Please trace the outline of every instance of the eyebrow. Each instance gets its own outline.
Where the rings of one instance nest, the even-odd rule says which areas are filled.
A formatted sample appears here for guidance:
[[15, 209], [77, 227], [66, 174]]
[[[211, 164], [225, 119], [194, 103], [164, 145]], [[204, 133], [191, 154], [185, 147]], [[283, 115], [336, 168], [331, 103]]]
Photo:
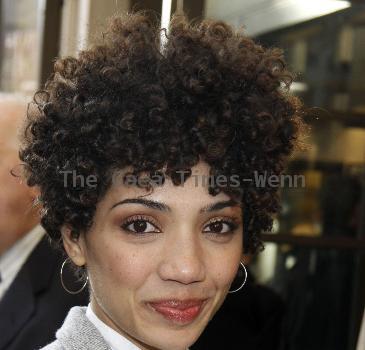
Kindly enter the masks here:
[[217, 211], [223, 209], [227, 207], [240, 206], [238, 202], [232, 199], [228, 199], [230, 200], [215, 202], [217, 203], [210, 204], [200, 209], [200, 213], [210, 212]]
[[171, 208], [167, 205], [161, 202], [140, 198], [129, 198], [118, 202], [113, 205], [110, 209], [110, 210], [114, 208], [119, 205], [128, 204], [140, 204], [153, 209], [163, 211], [171, 211]]
[[[110, 209], [111, 210], [117, 206], [127, 204], [140, 204], [152, 209], [158, 210], [166, 212], [171, 212], [171, 208], [167, 204], [157, 201], [147, 199], [139, 198], [129, 198], [118, 202], [113, 205]], [[202, 213], [217, 211], [227, 207], [240, 206], [238, 202], [232, 199], [230, 199], [225, 201], [221, 201], [211, 204], [205, 206], [201, 208], [199, 212]]]

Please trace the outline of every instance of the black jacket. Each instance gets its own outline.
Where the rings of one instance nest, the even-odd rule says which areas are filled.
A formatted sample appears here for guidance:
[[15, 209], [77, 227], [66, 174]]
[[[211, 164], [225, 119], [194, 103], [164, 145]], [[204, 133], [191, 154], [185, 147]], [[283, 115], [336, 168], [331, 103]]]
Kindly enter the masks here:
[[284, 348], [282, 336], [282, 324], [285, 311], [285, 305], [281, 297], [267, 287], [255, 284], [250, 275], [246, 284], [241, 290], [234, 293], [228, 294], [222, 306], [217, 312], [195, 344], [189, 348], [192, 350], [222, 350], [220, 349], [231, 350], [241, 349], [250, 350], [278, 350]]
[[[50, 246], [48, 239], [45, 235], [29, 256], [0, 302], [0, 350], [36, 350], [55, 339], [55, 332], [62, 324], [70, 308], [76, 305], [88, 305], [88, 294], [86, 288], [81, 294], [71, 295], [64, 291], [60, 281], [60, 268], [64, 258], [63, 254]], [[71, 274], [65, 279], [66, 286], [72, 285]]]

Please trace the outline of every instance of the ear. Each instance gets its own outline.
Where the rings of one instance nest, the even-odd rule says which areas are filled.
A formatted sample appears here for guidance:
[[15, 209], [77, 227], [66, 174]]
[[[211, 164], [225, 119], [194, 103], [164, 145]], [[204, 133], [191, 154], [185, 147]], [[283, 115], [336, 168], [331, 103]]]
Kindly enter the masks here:
[[83, 239], [81, 235], [77, 238], [73, 238], [71, 234], [72, 230], [69, 226], [65, 225], [61, 228], [62, 237], [63, 241], [63, 245], [68, 255], [73, 262], [78, 266], [82, 266], [86, 264], [86, 262], [85, 247], [83, 243]]

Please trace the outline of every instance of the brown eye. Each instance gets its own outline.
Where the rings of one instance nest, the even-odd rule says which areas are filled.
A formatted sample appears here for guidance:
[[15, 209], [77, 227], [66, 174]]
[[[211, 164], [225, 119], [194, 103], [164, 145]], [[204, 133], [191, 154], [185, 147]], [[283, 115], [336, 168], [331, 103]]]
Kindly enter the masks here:
[[136, 232], [142, 232], [146, 230], [148, 226], [148, 223], [146, 221], [140, 220], [136, 220], [135, 222], [129, 225], [130, 226], [134, 228], [132, 229]]
[[224, 234], [233, 232], [238, 226], [233, 220], [221, 219], [217, 219], [219, 220], [214, 220], [214, 221], [205, 226], [205, 228], [202, 232], [217, 234]]
[[128, 218], [121, 226], [123, 229], [131, 233], [141, 234], [148, 233], [157, 233], [161, 231], [156, 227], [158, 226], [154, 224], [149, 220], [145, 218], [135, 218], [131, 217], [133, 218]]
[[209, 225], [209, 226], [212, 232], [218, 233], [222, 231], [223, 227], [223, 223], [221, 222], [216, 222]]

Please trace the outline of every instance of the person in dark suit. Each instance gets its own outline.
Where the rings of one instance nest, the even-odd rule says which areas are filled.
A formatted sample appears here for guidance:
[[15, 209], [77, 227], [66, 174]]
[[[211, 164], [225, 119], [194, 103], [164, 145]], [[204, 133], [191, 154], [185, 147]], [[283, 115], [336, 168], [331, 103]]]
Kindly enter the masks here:
[[[43, 229], [39, 224], [39, 216], [36, 208], [32, 207], [35, 192], [19, 181], [16, 174], [19, 161], [17, 153], [17, 130], [21, 122], [25, 104], [15, 101], [2, 101], [0, 119], [0, 277], [0, 350], [33, 350], [39, 348], [54, 339], [55, 330], [61, 325], [69, 309], [76, 305], [85, 305], [88, 301], [88, 296], [86, 292], [75, 295], [68, 294], [62, 287], [60, 279], [60, 269], [65, 256], [57, 250], [52, 249]], [[74, 288], [71, 274], [64, 273], [64, 283]]]

